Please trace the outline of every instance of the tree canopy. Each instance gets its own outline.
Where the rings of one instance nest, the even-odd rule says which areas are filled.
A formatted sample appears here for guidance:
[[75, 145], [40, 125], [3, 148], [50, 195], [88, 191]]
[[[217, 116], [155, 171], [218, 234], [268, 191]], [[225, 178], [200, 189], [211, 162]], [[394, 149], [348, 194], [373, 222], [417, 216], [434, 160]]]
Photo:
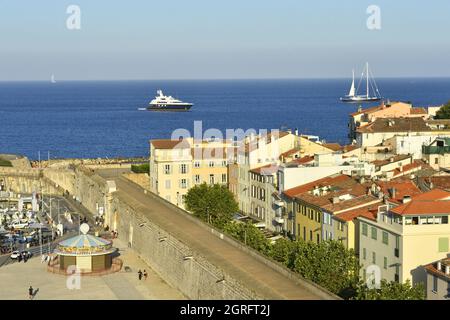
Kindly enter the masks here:
[[435, 119], [450, 119], [450, 101], [447, 102], [447, 103], [438, 110], [436, 114]]
[[205, 221], [210, 223], [215, 226], [221, 228], [232, 219], [234, 213], [238, 211], [239, 207], [232, 194], [226, 186], [218, 184], [210, 185], [204, 184], [197, 185], [189, 189], [185, 199], [186, 209], [193, 213], [196, 216]]
[[424, 287], [421, 283], [414, 286], [413, 287], [408, 279], [405, 283], [398, 283], [393, 281], [389, 282], [383, 279], [380, 284], [380, 288], [378, 289], [374, 288], [370, 289], [365, 285], [367, 284], [361, 282], [358, 287], [357, 292], [355, 299], [362, 300], [425, 300], [425, 291]]

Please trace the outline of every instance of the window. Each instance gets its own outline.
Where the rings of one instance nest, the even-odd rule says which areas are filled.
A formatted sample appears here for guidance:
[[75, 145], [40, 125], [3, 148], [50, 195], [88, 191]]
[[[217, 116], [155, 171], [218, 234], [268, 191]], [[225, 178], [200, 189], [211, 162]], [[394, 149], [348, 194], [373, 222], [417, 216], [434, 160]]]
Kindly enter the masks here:
[[314, 240], [313, 239], [313, 233], [310, 229], [310, 241]]
[[441, 220], [441, 224], [448, 224], [448, 216], [442, 216]]
[[222, 174], [222, 183], [226, 183], [227, 181], [227, 175], [226, 174]]
[[365, 236], [369, 235], [368, 234], [368, 225], [364, 223], [362, 225], [362, 234]]
[[320, 241], [320, 235], [318, 234], [316, 236], [317, 242], [319, 245]]
[[439, 252], [448, 252], [449, 250], [449, 238], [447, 237], [443, 237], [445, 238], [439, 238]]
[[209, 179], [210, 177], [209, 181], [210, 179], [210, 184], [214, 184], [215, 183], [214, 178], [214, 174], [210, 174], [210, 175]]
[[170, 189], [171, 187], [171, 180], [166, 180], [165, 183], [165, 187], [166, 189]]
[[439, 161], [437, 157], [433, 160], [435, 160], [434, 163], [434, 164], [438, 164], [439, 162], [437, 161]]
[[187, 187], [187, 179], [181, 179], [180, 182], [180, 186], [182, 189], [186, 189]]
[[187, 172], [187, 165], [185, 164], [181, 164], [180, 167], [180, 173], [182, 174], [186, 174]]
[[222, 166], [227, 166], [227, 161], [225, 160], [223, 161], [222, 162]]
[[297, 224], [297, 233], [300, 237], [300, 224]]
[[372, 252], [372, 263], [375, 264], [376, 264], [376, 253], [374, 252]]
[[199, 184], [201, 180], [200, 179], [200, 174], [199, 176], [198, 174], [194, 176], [194, 180], [196, 184]]
[[382, 234], [382, 240], [383, 244], [384, 244], [388, 245], [389, 239], [388, 232], [383, 231]]
[[387, 257], [384, 257], [384, 269], [387, 269], [388, 263], [387, 261]]
[[200, 163], [201, 162], [197, 161], [195, 162], [194, 163], [194, 167], [196, 168], [200, 168]]
[[433, 286], [432, 291], [433, 293], [437, 293], [438, 287], [438, 280], [437, 276], [433, 275]]
[[214, 162], [212, 161], [209, 162], [209, 167], [214, 167]]
[[164, 170], [165, 174], [170, 174], [171, 172], [171, 166], [168, 164], [167, 163], [164, 167]]
[[303, 227], [303, 238], [305, 242], [306, 240], [306, 227]]
[[377, 231], [376, 227], [371, 227], [371, 238], [375, 240], [377, 240]]
[[366, 248], [363, 248], [363, 259], [366, 260]]

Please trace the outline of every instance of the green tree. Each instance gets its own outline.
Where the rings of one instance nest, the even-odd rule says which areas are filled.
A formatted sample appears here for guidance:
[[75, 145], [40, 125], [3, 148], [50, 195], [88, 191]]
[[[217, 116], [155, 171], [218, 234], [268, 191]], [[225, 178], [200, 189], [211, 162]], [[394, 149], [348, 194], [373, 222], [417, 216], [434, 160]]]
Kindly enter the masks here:
[[305, 242], [300, 240], [295, 242], [296, 244], [293, 270], [297, 272], [304, 277], [326, 288], [332, 292], [339, 295], [344, 298], [348, 298], [353, 296], [359, 281], [359, 273], [360, 265], [353, 249], [346, 249], [342, 243], [337, 241], [323, 241], [318, 244], [314, 242]]
[[287, 268], [294, 269], [294, 264], [296, 253], [297, 246], [296, 242], [290, 240], [286, 238], [282, 238], [277, 240], [271, 248], [270, 255], [273, 259], [279, 262], [284, 264]]
[[450, 101], [447, 102], [447, 103], [438, 110], [436, 114], [435, 119], [450, 119]]
[[190, 189], [187, 194], [185, 199], [186, 209], [193, 213], [197, 217], [217, 227], [221, 228], [232, 219], [234, 213], [238, 211], [239, 207], [232, 194], [226, 186], [218, 184], [210, 185], [204, 184], [197, 185]]
[[270, 242], [260, 230], [251, 223], [228, 222], [224, 227], [224, 232], [235, 238], [240, 241], [252, 248], [260, 252], [265, 254], [269, 254], [271, 247]]
[[359, 283], [355, 299], [362, 300], [425, 300], [425, 291], [424, 286], [420, 283], [414, 286], [413, 287], [408, 279], [405, 283], [399, 283], [394, 281], [388, 282], [385, 280], [381, 280], [380, 287], [378, 290], [377, 288], [369, 289], [364, 282]]

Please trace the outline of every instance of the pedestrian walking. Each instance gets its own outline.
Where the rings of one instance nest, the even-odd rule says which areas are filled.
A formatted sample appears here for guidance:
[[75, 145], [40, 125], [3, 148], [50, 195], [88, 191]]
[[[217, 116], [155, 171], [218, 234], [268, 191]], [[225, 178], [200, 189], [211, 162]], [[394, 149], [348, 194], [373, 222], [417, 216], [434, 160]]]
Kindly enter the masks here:
[[139, 268], [138, 275], [139, 280], [143, 279], [142, 278], [143, 273], [142, 272]]
[[31, 285], [28, 290], [29, 294], [29, 298], [30, 300], [33, 299], [33, 291], [34, 291]]
[[144, 279], [147, 280], [147, 277], [148, 275], [145, 269], [144, 268], [143, 276], [144, 274]]

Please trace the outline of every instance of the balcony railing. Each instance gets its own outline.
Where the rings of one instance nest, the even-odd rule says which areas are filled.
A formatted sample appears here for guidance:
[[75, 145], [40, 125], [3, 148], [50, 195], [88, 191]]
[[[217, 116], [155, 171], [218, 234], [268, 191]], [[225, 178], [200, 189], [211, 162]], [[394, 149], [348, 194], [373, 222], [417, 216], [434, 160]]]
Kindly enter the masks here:
[[427, 154], [443, 154], [450, 153], [450, 146], [422, 146], [422, 153]]

